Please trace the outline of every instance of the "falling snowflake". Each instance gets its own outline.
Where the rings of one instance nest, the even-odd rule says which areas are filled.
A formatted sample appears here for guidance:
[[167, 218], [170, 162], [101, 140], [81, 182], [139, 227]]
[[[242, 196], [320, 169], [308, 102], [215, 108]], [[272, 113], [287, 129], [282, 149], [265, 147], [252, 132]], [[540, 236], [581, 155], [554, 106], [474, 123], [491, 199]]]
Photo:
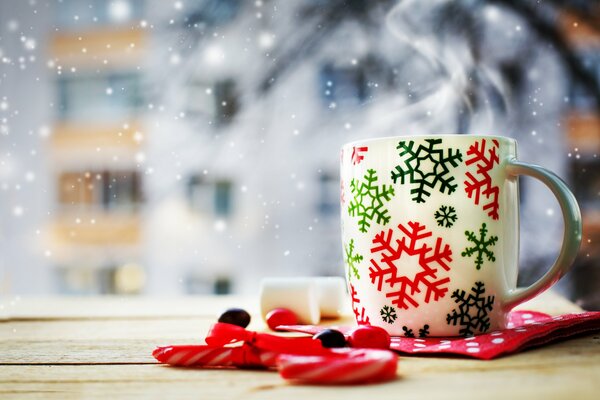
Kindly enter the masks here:
[[396, 311], [394, 307], [390, 306], [384, 305], [382, 309], [380, 310], [380, 314], [382, 318], [383, 321], [392, 325], [397, 318], [397, 316]]
[[354, 239], [351, 239], [347, 246], [344, 246], [345, 258], [345, 262], [348, 267], [348, 280], [350, 280], [353, 274], [356, 279], [360, 279], [360, 276], [357, 264], [363, 260], [363, 256], [354, 252]]
[[[438, 277], [439, 267], [444, 271], [449, 271], [452, 253], [449, 244], [443, 245], [441, 237], [436, 238], [434, 248], [422, 240], [432, 236], [432, 232], [428, 232], [425, 226], [411, 221], [406, 228], [402, 223], [397, 226], [404, 235], [401, 240], [393, 238], [393, 230], [382, 231], [374, 237], [371, 253], [379, 253], [380, 259], [376, 261], [373, 257], [370, 261], [372, 265], [369, 269], [369, 276], [372, 283], [376, 285], [377, 291], [386, 291], [386, 297], [393, 299], [391, 303], [402, 309], [419, 306], [419, 301], [429, 303], [432, 298], [436, 301], [445, 296], [448, 290], [446, 286], [450, 281], [449, 277]], [[401, 273], [400, 266], [407, 263], [407, 257], [418, 257], [419, 272], [415, 273], [412, 278]], [[421, 293], [424, 287], [425, 293], [418, 298], [416, 294]], [[383, 282], [389, 284], [384, 289]]]
[[359, 325], [370, 325], [370, 318], [366, 315], [366, 311], [364, 307], [359, 305], [361, 302], [359, 298], [358, 299], [358, 294], [353, 284], [350, 284], [350, 292], [352, 305], [352, 309], [355, 316], [356, 320]]
[[435, 213], [434, 216], [437, 222], [438, 226], [445, 227], [452, 227], [454, 223], [457, 219], [457, 215], [454, 207], [450, 206], [446, 206], [442, 205]]
[[402, 330], [404, 331], [404, 336], [410, 338], [414, 338], [415, 336], [412, 329], [411, 329], [406, 326], [402, 326]]
[[458, 330], [460, 335], [471, 336], [477, 332], [482, 333], [487, 331], [490, 327], [490, 323], [489, 312], [493, 310], [494, 296], [484, 296], [485, 290], [483, 282], [476, 282], [467, 297], [465, 290], [455, 290], [451, 296], [458, 305], [458, 312], [455, 308], [451, 314], [447, 314], [446, 320], [449, 325], [451, 324], [455, 326], [459, 324], [462, 328]]
[[487, 238], [488, 229], [484, 222], [479, 230], [480, 234], [479, 238], [475, 237], [475, 232], [464, 231], [468, 241], [473, 243], [473, 247], [468, 247], [460, 254], [464, 257], [470, 257], [477, 252], [475, 262], [476, 269], [480, 269], [483, 263], [483, 255], [485, 254], [489, 262], [490, 261], [495, 261], [495, 255], [489, 248], [495, 245], [498, 239], [498, 236], [491, 236]]
[[388, 185], [376, 185], [377, 180], [376, 171], [369, 168], [364, 176], [364, 181], [360, 181], [356, 179], [352, 179], [350, 184], [351, 192], [354, 196], [349, 205], [348, 210], [349, 215], [353, 217], [359, 217], [358, 223], [360, 232], [367, 232], [367, 228], [371, 226], [370, 221], [374, 220], [378, 223], [385, 225], [389, 222], [390, 218], [388, 211], [384, 206], [384, 200], [389, 201], [394, 194], [394, 189]]
[[358, 164], [364, 159], [364, 155], [361, 154], [369, 150], [367, 146], [363, 146], [359, 147], [353, 146], [351, 158], [354, 165]]
[[435, 146], [442, 143], [442, 139], [426, 139], [427, 146], [421, 144], [414, 150], [415, 141], [400, 141], [397, 147], [400, 151], [399, 155], [403, 158], [403, 165], [398, 165], [391, 173], [392, 180], [396, 183], [399, 177], [401, 185], [405, 183], [405, 178], [408, 177], [409, 182], [413, 187], [410, 192], [413, 196], [412, 200], [418, 203], [424, 203], [431, 193], [437, 186], [440, 193], [445, 193], [452, 194], [456, 189], [458, 185], [454, 183], [454, 176], [450, 175], [450, 167], [456, 168], [459, 161], [462, 161], [462, 155], [458, 149], [454, 149], [448, 148], [445, 158], [443, 154], [443, 149], [434, 149]]
[[474, 176], [470, 171], [466, 172], [465, 191], [468, 197], [473, 199], [475, 204], [479, 205], [482, 194], [488, 202], [483, 205], [483, 210], [494, 220], [499, 220], [499, 187], [492, 185], [492, 180], [490, 173], [495, 164], [499, 164], [499, 158], [497, 152], [499, 144], [497, 140], [492, 140], [493, 146], [486, 151], [486, 139], [482, 139], [480, 142], [476, 142], [470, 146], [466, 154], [470, 157], [466, 160], [465, 164], [469, 166], [475, 163], [476, 168]]

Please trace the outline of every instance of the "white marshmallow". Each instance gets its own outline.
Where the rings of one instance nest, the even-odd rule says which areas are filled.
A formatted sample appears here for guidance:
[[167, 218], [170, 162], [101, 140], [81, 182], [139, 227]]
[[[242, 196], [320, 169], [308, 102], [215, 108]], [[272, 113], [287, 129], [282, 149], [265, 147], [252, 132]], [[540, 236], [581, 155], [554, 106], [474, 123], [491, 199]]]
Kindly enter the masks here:
[[320, 322], [320, 312], [319, 307], [317, 285], [314, 279], [310, 278], [265, 278], [261, 281], [260, 296], [260, 304], [262, 317], [265, 319], [267, 313], [276, 308], [284, 308], [288, 309], [296, 314], [300, 323], [315, 325]]
[[349, 303], [349, 299], [347, 298], [345, 282], [344, 278], [338, 277], [317, 277], [313, 279], [316, 281], [318, 300], [320, 311], [322, 317], [336, 318], [340, 316], [348, 303]]

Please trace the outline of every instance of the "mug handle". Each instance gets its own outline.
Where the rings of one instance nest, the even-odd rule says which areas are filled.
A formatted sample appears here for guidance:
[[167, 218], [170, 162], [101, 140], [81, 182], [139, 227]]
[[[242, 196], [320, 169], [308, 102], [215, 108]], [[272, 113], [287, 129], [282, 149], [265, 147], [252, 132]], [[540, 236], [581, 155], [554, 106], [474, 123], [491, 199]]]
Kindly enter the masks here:
[[526, 288], [517, 288], [510, 291], [505, 299], [505, 309], [510, 309], [534, 297], [549, 288], [565, 275], [572, 266], [578, 252], [582, 238], [582, 223], [580, 210], [575, 198], [564, 181], [560, 179], [557, 175], [542, 167], [522, 162], [513, 159], [508, 161], [506, 169], [507, 173], [512, 176], [525, 175], [538, 179], [550, 189], [557, 199], [562, 212], [564, 228], [562, 246], [559, 254], [553, 265], [538, 281]]

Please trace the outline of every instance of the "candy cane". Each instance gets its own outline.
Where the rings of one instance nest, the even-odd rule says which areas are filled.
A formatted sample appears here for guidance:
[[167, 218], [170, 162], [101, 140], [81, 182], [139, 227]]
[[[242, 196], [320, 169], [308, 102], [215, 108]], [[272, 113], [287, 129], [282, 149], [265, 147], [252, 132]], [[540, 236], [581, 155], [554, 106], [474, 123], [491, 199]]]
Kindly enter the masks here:
[[159, 347], [153, 351], [153, 355], [159, 362], [171, 365], [178, 366], [234, 366], [239, 359], [235, 353], [239, 351], [237, 348], [215, 347], [200, 345], [180, 345], [178, 346], [171, 346]]
[[[396, 354], [388, 350], [339, 348], [335, 349], [324, 348], [319, 340], [303, 337], [284, 337], [250, 331], [234, 325], [223, 323], [215, 323], [205, 339], [208, 345], [183, 345], [158, 347], [152, 354], [159, 362], [175, 366], [190, 367], [198, 366], [205, 367], [227, 367], [278, 368], [282, 378], [304, 383], [339, 384], [377, 382], [393, 379], [396, 375], [398, 360]], [[227, 347], [234, 343], [241, 343], [241, 345]]]
[[361, 349], [330, 349], [331, 354], [322, 356], [281, 355], [278, 359], [278, 369], [281, 376], [286, 379], [303, 383], [332, 384], [344, 384], [388, 381], [395, 378], [398, 358], [396, 354], [387, 350]]
[[269, 368], [275, 366], [278, 353], [270, 351], [262, 351], [247, 345], [235, 347], [220, 347], [201, 345], [174, 345], [170, 346], [159, 347], [154, 350], [153, 355], [157, 361], [168, 365], [184, 367], [250, 367]]

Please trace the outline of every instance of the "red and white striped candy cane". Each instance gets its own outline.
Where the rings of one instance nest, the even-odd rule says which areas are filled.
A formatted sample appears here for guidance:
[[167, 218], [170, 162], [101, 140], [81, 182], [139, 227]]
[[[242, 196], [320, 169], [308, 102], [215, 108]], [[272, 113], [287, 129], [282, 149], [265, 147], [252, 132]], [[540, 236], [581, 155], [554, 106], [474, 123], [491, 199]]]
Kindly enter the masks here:
[[175, 345], [160, 347], [154, 350], [153, 355], [159, 362], [169, 365], [187, 367], [199, 366], [210, 367], [263, 367], [267, 368], [275, 366], [277, 357], [279, 353], [268, 351], [263, 351], [246, 345], [235, 347], [219, 347], [203, 345]]
[[398, 358], [396, 354], [388, 350], [370, 349], [331, 349], [329, 355], [306, 356], [300, 355], [283, 354], [278, 359], [278, 369], [282, 378], [304, 383], [331, 384], [344, 384], [388, 381], [395, 378], [396, 374]]
[[175, 366], [235, 366], [235, 361], [234, 352], [238, 350], [234, 348], [218, 347], [214, 347], [202, 345], [179, 345], [160, 347], [154, 350], [153, 355], [159, 362]]

